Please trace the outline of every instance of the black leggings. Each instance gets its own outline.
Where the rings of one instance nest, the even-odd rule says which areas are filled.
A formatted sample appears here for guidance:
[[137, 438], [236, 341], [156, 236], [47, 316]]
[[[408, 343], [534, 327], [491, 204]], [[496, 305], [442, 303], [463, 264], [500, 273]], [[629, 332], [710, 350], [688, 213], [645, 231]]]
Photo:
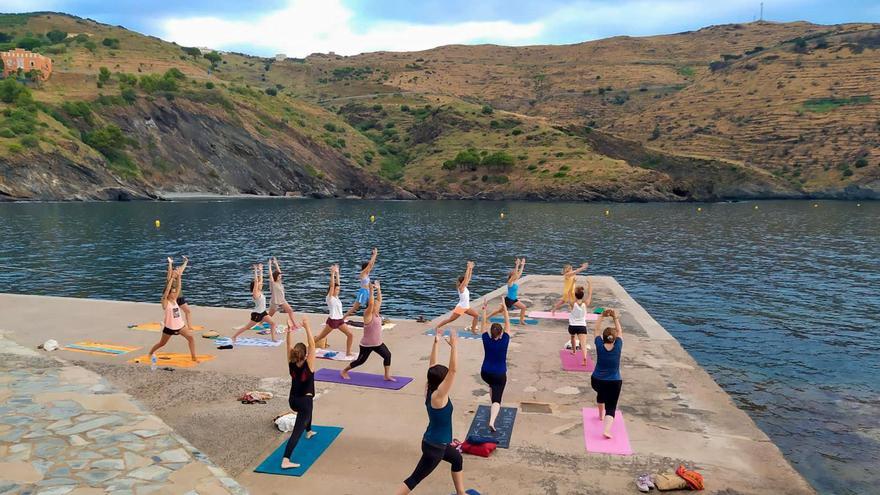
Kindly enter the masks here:
[[597, 392], [597, 404], [605, 404], [605, 414], [614, 418], [618, 401], [622, 386], [622, 380], [602, 380], [591, 377], [591, 385], [593, 390]]
[[503, 394], [506, 384], [507, 378], [505, 373], [490, 373], [481, 371], [480, 377], [490, 386], [491, 403], [501, 403]]
[[364, 364], [372, 352], [375, 352], [381, 356], [384, 360], [383, 365], [387, 367], [391, 366], [391, 355], [390, 351], [384, 343], [374, 347], [359, 346], [360, 349], [358, 357], [349, 365], [349, 369], [355, 368]]
[[313, 396], [306, 396], [302, 397], [289, 397], [289, 407], [297, 413], [295, 424], [290, 437], [285, 447], [284, 458], [289, 459], [298, 442], [305, 431], [312, 431]]
[[425, 478], [432, 473], [442, 460], [450, 463], [452, 472], [461, 472], [463, 468], [463, 462], [461, 454], [456, 448], [451, 445], [440, 445], [427, 442], [423, 440], [421, 445], [422, 451], [422, 455], [415, 469], [409, 478], [405, 479], [404, 483], [410, 490], [414, 490], [417, 485]]

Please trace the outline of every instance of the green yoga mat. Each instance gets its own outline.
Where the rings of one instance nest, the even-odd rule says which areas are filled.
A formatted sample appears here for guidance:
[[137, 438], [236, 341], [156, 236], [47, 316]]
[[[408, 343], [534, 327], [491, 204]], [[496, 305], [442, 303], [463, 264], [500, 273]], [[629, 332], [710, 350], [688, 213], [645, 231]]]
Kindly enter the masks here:
[[313, 426], [313, 429], [317, 434], [309, 440], [303, 435], [293, 452], [291, 461], [300, 464], [300, 468], [288, 469], [281, 469], [281, 463], [287, 439], [266, 459], [253, 471], [260, 473], [302, 477], [314, 463], [327, 449], [342, 431], [342, 427], [322, 426]]

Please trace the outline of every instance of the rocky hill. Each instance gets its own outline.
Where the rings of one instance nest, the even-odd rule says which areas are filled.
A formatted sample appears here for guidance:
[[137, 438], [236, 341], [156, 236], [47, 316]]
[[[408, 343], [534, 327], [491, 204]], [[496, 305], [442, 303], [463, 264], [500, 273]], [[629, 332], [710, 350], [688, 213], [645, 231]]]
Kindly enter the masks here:
[[[413, 53], [372, 53], [351, 57], [320, 55], [279, 61], [232, 53], [206, 54], [122, 29], [55, 13], [0, 17], [0, 31], [19, 44], [28, 32], [44, 41], [37, 49], [55, 58], [55, 74], [40, 87], [29, 86], [37, 123], [32, 134], [11, 131], [24, 103], [6, 102], [6, 121], [0, 120], [0, 198], [109, 198], [155, 196], [161, 191], [375, 197], [563, 199], [633, 201], [669, 201], [772, 197], [880, 197], [880, 104], [876, 78], [880, 68], [880, 26], [753, 23], [710, 27], [693, 32], [641, 38], [621, 37], [566, 46], [449, 46]], [[55, 44], [45, 33], [63, 31], [68, 37]]]

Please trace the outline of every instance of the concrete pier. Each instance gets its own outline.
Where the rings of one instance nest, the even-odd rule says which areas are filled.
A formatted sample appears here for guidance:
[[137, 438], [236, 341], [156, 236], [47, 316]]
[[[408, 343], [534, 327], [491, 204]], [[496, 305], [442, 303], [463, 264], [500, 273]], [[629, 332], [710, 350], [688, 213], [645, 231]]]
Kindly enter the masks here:
[[[411, 472], [420, 455], [420, 439], [427, 423], [424, 407], [425, 376], [432, 339], [422, 334], [433, 325], [393, 318], [395, 326], [383, 335], [393, 355], [393, 374], [414, 377], [414, 381], [400, 391], [389, 391], [317, 382], [314, 424], [342, 426], [344, 431], [303, 478], [257, 474], [251, 470], [288, 437], [275, 429], [271, 419], [288, 411], [286, 396], [290, 383], [282, 348], [237, 347], [233, 350], [217, 351], [212, 340], [197, 338], [198, 353], [218, 356], [191, 369], [150, 372], [149, 367], [127, 364], [127, 360], [147, 352], [160, 333], [127, 329], [129, 324], [161, 320], [162, 308], [155, 304], [0, 294], [0, 327], [15, 343], [32, 348], [50, 337], [64, 344], [87, 340], [142, 347], [123, 356], [94, 355], [60, 350], [50, 356], [95, 372], [136, 399], [253, 494], [309, 493], [348, 494], [391, 493]], [[633, 478], [642, 472], [672, 471], [681, 463], [704, 474], [708, 493], [743, 494], [810, 494], [814, 491], [784, 458], [777, 447], [663, 328], [611, 277], [593, 276], [593, 305], [621, 310], [625, 344], [622, 361], [623, 389], [619, 407], [625, 416], [634, 456], [615, 456], [587, 453], [584, 445], [581, 409], [596, 404], [587, 373], [562, 372], [557, 351], [568, 341], [567, 322], [542, 320], [538, 325], [514, 325], [504, 405], [519, 408], [510, 449], [500, 449], [488, 459], [465, 456], [465, 485], [486, 494], [518, 494], [637, 493]], [[479, 340], [460, 341], [460, 372], [451, 397], [455, 406], [454, 436], [463, 440], [478, 405], [488, 404], [488, 388], [478, 376], [484, 352]], [[521, 280], [520, 297], [533, 310], [549, 309], [562, 287], [561, 276], [532, 276]], [[193, 322], [226, 335], [247, 321], [250, 309], [193, 307]], [[448, 466], [442, 463], [415, 493], [450, 493], [452, 489]], [[234, 400], [240, 393], [257, 388], [278, 394], [266, 405], [244, 405]], [[163, 351], [187, 353], [186, 340], [175, 336]], [[381, 373], [381, 360], [373, 356], [359, 371]], [[523, 402], [546, 403], [545, 412], [530, 412], [519, 407]], [[330, 335], [331, 348], [342, 349], [344, 336], [336, 332]], [[477, 308], [483, 298], [495, 301], [503, 294], [503, 287], [471, 303]], [[342, 368], [344, 363], [318, 359], [318, 368]], [[327, 315], [307, 315], [317, 332]], [[440, 362], [449, 357], [444, 344]], [[280, 324], [285, 315], [275, 315]], [[5, 397], [0, 389], [0, 407]]]

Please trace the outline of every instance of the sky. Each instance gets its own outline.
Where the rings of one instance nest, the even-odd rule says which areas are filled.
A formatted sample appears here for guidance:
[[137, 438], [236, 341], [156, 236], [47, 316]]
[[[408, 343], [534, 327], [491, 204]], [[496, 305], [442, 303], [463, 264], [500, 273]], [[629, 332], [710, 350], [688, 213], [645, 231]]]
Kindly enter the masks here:
[[[637, 36], [681, 32], [716, 24], [750, 22], [759, 16], [759, 0], [440, 0], [115, 0], [0, 0], [0, 12], [57, 11], [118, 25], [183, 45], [237, 51], [264, 56], [283, 53], [291, 57], [302, 57], [317, 52], [350, 55], [373, 51], [415, 51], [442, 45], [491, 43], [504, 45], [567, 44], [619, 35]], [[880, 0], [772, 0], [764, 2], [764, 19], [774, 21], [805, 20], [821, 24], [852, 22], [880, 22]]]

